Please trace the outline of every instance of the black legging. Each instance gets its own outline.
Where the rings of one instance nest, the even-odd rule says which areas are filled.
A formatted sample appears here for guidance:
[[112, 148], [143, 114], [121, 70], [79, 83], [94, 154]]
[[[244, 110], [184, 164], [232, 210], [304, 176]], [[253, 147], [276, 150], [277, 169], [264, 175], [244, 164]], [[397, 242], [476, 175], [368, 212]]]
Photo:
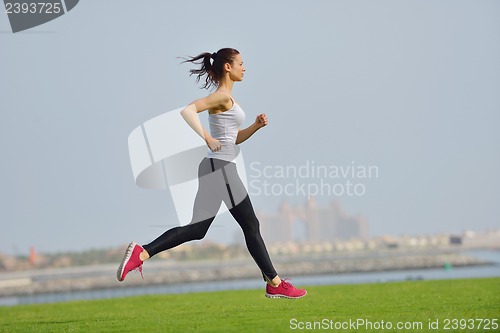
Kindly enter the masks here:
[[250, 253], [260, 269], [265, 280], [272, 280], [277, 274], [272, 264], [265, 245], [260, 233], [259, 222], [254, 212], [252, 204], [244, 186], [238, 175], [235, 163], [211, 158], [204, 158], [199, 165], [198, 174], [199, 185], [193, 209], [193, 217], [191, 222], [187, 225], [173, 228], [167, 231], [150, 243], [143, 246], [151, 257], [161, 252], [192, 240], [199, 240], [204, 238], [220, 207], [223, 200], [230, 212], [243, 230], [247, 247]]

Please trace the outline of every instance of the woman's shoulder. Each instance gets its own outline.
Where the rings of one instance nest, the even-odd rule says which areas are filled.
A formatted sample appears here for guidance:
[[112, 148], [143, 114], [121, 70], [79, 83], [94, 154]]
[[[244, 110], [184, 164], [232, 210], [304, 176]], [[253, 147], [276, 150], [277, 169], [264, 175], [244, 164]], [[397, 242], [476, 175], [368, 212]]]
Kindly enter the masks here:
[[233, 107], [234, 102], [229, 92], [225, 91], [216, 91], [209, 95], [209, 98], [214, 102], [212, 103], [217, 105], [217, 107], [210, 109], [209, 110], [209, 114], [215, 114], [227, 111]]
[[213, 98], [213, 100], [218, 102], [222, 104], [227, 104], [228, 102], [232, 102], [232, 98], [230, 93], [226, 91], [222, 90], [220, 91], [216, 91], [210, 94], [209, 97]]

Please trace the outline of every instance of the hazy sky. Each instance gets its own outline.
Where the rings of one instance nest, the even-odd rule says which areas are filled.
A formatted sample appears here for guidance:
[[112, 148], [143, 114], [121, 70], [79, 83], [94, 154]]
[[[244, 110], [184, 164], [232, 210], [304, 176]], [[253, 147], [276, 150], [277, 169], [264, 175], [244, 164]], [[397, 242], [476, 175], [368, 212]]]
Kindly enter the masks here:
[[[76, 250], [114, 246], [134, 240], [144, 244], [178, 222], [169, 191], [141, 189], [134, 184], [126, 142], [130, 132], [145, 121], [205, 95], [188, 75], [189, 65], [181, 65], [178, 57], [231, 46], [241, 51], [247, 70], [244, 81], [235, 85], [233, 95], [246, 112], [246, 126], [260, 113], [267, 113], [270, 124], [241, 146], [249, 179], [295, 189], [295, 178], [258, 177], [258, 171], [315, 164], [328, 168], [377, 166], [378, 178], [301, 178], [302, 184], [345, 184], [348, 180], [363, 187], [364, 195], [322, 195], [316, 199], [321, 205], [336, 199], [349, 214], [365, 216], [372, 235], [422, 234], [499, 227], [500, 177], [500, 1], [351, 1], [168, 1], [84, 0], [64, 16], [28, 31], [12, 34], [6, 15], [0, 13], [0, 134], [1, 164], [0, 252], [25, 253], [32, 244], [39, 251]], [[251, 195], [256, 210], [275, 212], [281, 202], [303, 203], [306, 199], [300, 191], [295, 195]], [[221, 215], [207, 236], [211, 240], [232, 241], [238, 231], [237, 223]]]

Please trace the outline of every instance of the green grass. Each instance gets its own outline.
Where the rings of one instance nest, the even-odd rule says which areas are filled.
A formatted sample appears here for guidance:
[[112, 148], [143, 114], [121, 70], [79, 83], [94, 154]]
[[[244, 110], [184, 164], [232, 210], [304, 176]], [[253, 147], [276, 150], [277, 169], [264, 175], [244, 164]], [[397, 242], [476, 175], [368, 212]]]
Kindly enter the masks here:
[[[308, 287], [308, 295], [300, 300], [272, 299], [265, 298], [262, 290], [251, 290], [133, 297], [117, 299], [8, 307], [0, 307], [0, 332], [190, 332], [264, 332], [269, 333], [313, 330], [291, 330], [290, 321], [293, 317], [299, 322], [329, 321], [340, 322], [361, 319], [370, 320], [373, 324], [390, 321], [394, 326], [398, 322], [422, 322], [424, 328], [403, 330], [361, 326], [350, 330], [324, 329], [315, 331], [401, 332], [500, 332], [491, 325], [489, 330], [478, 329], [476, 320], [474, 329], [454, 330], [450, 322], [450, 330], [444, 330], [445, 319], [500, 319], [500, 278], [420, 281], [356, 285], [314, 286]], [[429, 321], [439, 320], [439, 329], [433, 330], [428, 328]]]

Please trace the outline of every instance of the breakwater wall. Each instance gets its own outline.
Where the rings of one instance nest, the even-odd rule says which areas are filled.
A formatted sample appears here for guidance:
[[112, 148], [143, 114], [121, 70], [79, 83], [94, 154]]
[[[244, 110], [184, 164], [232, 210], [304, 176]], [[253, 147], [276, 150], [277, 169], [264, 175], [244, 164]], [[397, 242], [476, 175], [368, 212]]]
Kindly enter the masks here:
[[[228, 260], [184, 261], [178, 261], [155, 259], [144, 263], [144, 281], [139, 273], [131, 272], [125, 281], [120, 283], [116, 279], [116, 269], [118, 265], [105, 265], [36, 270], [0, 273], [0, 297], [91, 290], [113, 288], [124, 288], [145, 285], [181, 284], [187, 282], [243, 279], [260, 276], [260, 272], [250, 256], [244, 258]], [[276, 257], [273, 261], [277, 270], [282, 277], [292, 277], [309, 275], [355, 273], [415, 269], [459, 267], [490, 264], [485, 261], [453, 251], [436, 252], [414, 251], [388, 251], [384, 252], [367, 252], [345, 255], [336, 255], [332, 254], [320, 255]]]

